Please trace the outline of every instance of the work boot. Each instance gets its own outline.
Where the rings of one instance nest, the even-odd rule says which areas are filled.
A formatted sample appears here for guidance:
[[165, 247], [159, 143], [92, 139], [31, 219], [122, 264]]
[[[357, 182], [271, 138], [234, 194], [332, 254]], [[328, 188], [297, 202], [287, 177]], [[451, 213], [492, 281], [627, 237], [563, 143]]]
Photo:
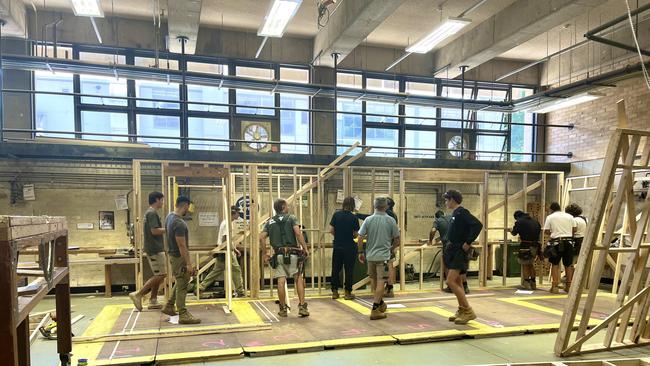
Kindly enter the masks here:
[[387, 305], [382, 299], [382, 301], [379, 306], [378, 309], [380, 312], [385, 313], [387, 310]]
[[279, 307], [280, 307], [279, 310], [278, 315], [281, 317], [287, 317], [288, 315], [288, 307], [289, 306], [280, 304]]
[[340, 296], [338, 292], [338, 290], [332, 290], [332, 294], [331, 298], [335, 300], [339, 298]]
[[189, 311], [185, 310], [180, 313], [179, 314], [179, 324], [197, 324], [202, 323], [200, 319], [194, 317]]
[[142, 295], [136, 292], [132, 292], [128, 295], [129, 297], [133, 303], [133, 304], [138, 311], [142, 311]]
[[529, 279], [524, 279], [522, 283], [519, 287], [521, 290], [532, 290], [532, 288]]
[[455, 313], [455, 314], [449, 317], [448, 320], [451, 322], [453, 322], [460, 316], [461, 308], [459, 307]]
[[308, 310], [308, 306], [306, 302], [303, 304], [299, 304], [299, 316], [302, 317], [308, 317], [310, 314]]
[[246, 296], [246, 294], [244, 290], [243, 290], [239, 291], [237, 291], [235, 295], [237, 295], [234, 297], [241, 298]]
[[345, 290], [345, 294], [344, 299], [347, 300], [354, 300], [355, 298], [355, 296], [351, 291]]
[[169, 303], [165, 305], [165, 307], [160, 311], [164, 314], [169, 316], [173, 316], [177, 315], [177, 314], [174, 308], [174, 305]]
[[469, 286], [468, 286], [467, 282], [464, 282], [463, 285], [464, 290], [465, 294], [469, 294], [470, 292]]
[[466, 324], [470, 321], [476, 319], [476, 315], [471, 307], [469, 308], [460, 308], [459, 316], [455, 319], [454, 323], [460, 325]]
[[150, 299], [149, 303], [147, 307], [150, 310], [159, 310], [163, 308], [163, 305], [159, 303], [158, 303], [157, 299]]
[[536, 286], [536, 280], [533, 276], [533, 278], [529, 279], [530, 287], [531, 285], [531, 290], [535, 290], [537, 289]]
[[395, 297], [393, 289], [393, 287], [386, 287], [384, 294], [384, 297], [390, 298], [394, 298]]
[[378, 307], [377, 309], [371, 310], [370, 316], [370, 320], [376, 320], [383, 319], [387, 318], [387, 316], [383, 311], [382, 313]]
[[551, 288], [550, 288], [549, 292], [553, 294], [558, 294], [559, 292], [559, 288], [557, 284], [552, 284]]
[[447, 286], [448, 287], [446, 287], [442, 290], [447, 293], [453, 293], [452, 289], [451, 288]]

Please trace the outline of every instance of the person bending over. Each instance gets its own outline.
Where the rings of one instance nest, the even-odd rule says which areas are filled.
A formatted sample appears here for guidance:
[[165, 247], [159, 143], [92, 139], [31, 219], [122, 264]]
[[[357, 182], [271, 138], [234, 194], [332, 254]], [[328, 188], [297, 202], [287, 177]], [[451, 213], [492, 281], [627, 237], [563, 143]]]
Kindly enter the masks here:
[[520, 239], [520, 245], [518, 257], [517, 259], [521, 266], [523, 280], [522, 287], [526, 290], [536, 290], [536, 284], [534, 264], [535, 258], [541, 258], [541, 248], [539, 241], [541, 230], [541, 226], [539, 222], [523, 211], [517, 210], [514, 214], [515, 222], [514, 226], [510, 231], [511, 235], [516, 236], [518, 235]]

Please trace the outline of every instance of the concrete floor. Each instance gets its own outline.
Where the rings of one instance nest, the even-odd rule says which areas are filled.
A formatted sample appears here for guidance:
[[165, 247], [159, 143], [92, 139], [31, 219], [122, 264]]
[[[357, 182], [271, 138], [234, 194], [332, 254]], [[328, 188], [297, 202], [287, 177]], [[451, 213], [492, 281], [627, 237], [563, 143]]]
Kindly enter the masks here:
[[[556, 333], [548, 333], [494, 338], [468, 339], [408, 345], [395, 345], [332, 350], [256, 358], [245, 358], [233, 360], [199, 363], [194, 363], [190, 365], [231, 365], [240, 366], [264, 364], [269, 366], [306, 365], [314, 366], [335, 364], [340, 363], [362, 365], [382, 365], [402, 363], [412, 366], [433, 364], [456, 365], [470, 365], [504, 363], [551, 361], [560, 359], [555, 357], [552, 351]], [[80, 335], [105, 305], [113, 305], [130, 303], [125, 294], [116, 294], [113, 298], [107, 299], [101, 294], [94, 295], [72, 295], [73, 317], [84, 313], [84, 318], [73, 326], [73, 333]], [[32, 364], [42, 366], [57, 365], [56, 342], [39, 338], [32, 346]], [[609, 352], [593, 353], [570, 358], [570, 360], [587, 359], [611, 359], [645, 357], [650, 356], [650, 346]], [[37, 306], [36, 312], [54, 309], [54, 297], [48, 297]]]

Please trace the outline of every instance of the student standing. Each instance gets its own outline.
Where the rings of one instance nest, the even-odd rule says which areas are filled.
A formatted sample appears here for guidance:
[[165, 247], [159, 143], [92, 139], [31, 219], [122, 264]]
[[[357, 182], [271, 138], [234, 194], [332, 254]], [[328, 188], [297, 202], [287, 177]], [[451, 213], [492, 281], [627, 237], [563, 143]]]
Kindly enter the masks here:
[[519, 254], [517, 259], [521, 266], [523, 278], [523, 288], [526, 290], [536, 290], [536, 285], [535, 270], [533, 265], [536, 258], [541, 256], [541, 248], [539, 241], [541, 230], [541, 226], [539, 222], [523, 211], [517, 210], [514, 214], [515, 222], [514, 227], [510, 231], [511, 235], [520, 237], [520, 241]]
[[166, 277], [166, 257], [164, 251], [163, 238], [165, 231], [157, 212], [164, 206], [164, 195], [160, 192], [155, 191], [150, 193], [148, 199], [150, 206], [145, 213], [143, 225], [144, 237], [144, 250], [147, 255], [147, 260], [152, 271], [153, 275], [144, 285], [139, 291], [130, 293], [129, 297], [138, 311], [142, 311], [142, 297], [151, 292], [148, 308], [157, 310], [162, 309], [162, 305], [158, 303], [157, 298], [159, 287]]
[[183, 218], [188, 212], [191, 202], [186, 196], [179, 196], [176, 201], [175, 206], [175, 210], [168, 215], [166, 219], [166, 228], [168, 244], [168, 252], [172, 270], [175, 279], [175, 283], [171, 291], [170, 297], [162, 312], [167, 315], [172, 316], [176, 315], [175, 306], [178, 311], [179, 319], [179, 324], [197, 324], [202, 321], [195, 317], [187, 310], [186, 305], [187, 286], [191, 277], [196, 273], [196, 269], [192, 264], [189, 253], [189, 234], [187, 225]]
[[333, 245], [332, 264], [331, 286], [332, 290], [332, 299], [339, 298], [338, 290], [341, 286], [340, 279], [340, 272], [344, 267], [345, 273], [345, 300], [352, 300], [355, 298], [352, 292], [354, 265], [357, 260], [357, 246], [355, 242], [358, 232], [360, 228], [358, 219], [353, 213], [355, 206], [355, 201], [353, 197], [346, 197], [343, 202], [342, 209], [334, 213], [330, 222], [330, 232], [334, 237]]
[[461, 193], [456, 190], [449, 190], [443, 196], [447, 208], [453, 210], [448, 235], [449, 244], [446, 251], [444, 260], [448, 270], [447, 284], [457, 298], [459, 306], [457, 311], [453, 316], [449, 317], [449, 321], [453, 321], [457, 324], [465, 324], [477, 317], [469, 304], [464, 290], [461, 276], [461, 272], [466, 272], [468, 268], [468, 253], [471, 248], [471, 245], [478, 236], [483, 226], [478, 219], [471, 214], [467, 209], [461, 206], [463, 198]]
[[544, 226], [545, 234], [550, 235], [550, 239], [547, 245], [552, 247], [546, 252], [550, 253], [549, 261], [552, 265], [551, 273], [552, 279], [551, 293], [559, 293], [560, 270], [559, 263], [562, 262], [565, 268], [566, 274], [566, 280], [565, 291], [568, 292], [572, 281], [574, 269], [573, 264], [573, 252], [572, 237], [574, 236], [577, 226], [573, 216], [567, 213], [561, 211], [561, 207], [557, 202], [553, 202], [550, 206], [551, 213], [546, 219]]
[[565, 208], [565, 212], [573, 216], [576, 226], [576, 230], [573, 239], [573, 248], [574, 258], [573, 262], [575, 266], [575, 264], [579, 258], [581, 247], [586, 233], [587, 223], [588, 223], [586, 217], [582, 215], [583, 211], [579, 205], [573, 203]]

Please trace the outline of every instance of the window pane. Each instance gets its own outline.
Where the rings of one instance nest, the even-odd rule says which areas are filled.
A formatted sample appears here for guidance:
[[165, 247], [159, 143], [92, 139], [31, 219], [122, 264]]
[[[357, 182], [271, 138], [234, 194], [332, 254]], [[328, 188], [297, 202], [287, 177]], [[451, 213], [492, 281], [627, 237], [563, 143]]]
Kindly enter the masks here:
[[[436, 132], [432, 131], [423, 131], [405, 130], [405, 147], [409, 148], [428, 148], [435, 149], [437, 145], [436, 142]], [[405, 157], [426, 158], [436, 158], [436, 151], [412, 150], [405, 149]]]
[[179, 103], [165, 102], [168, 101], [177, 101], [180, 99], [179, 94], [179, 84], [173, 83], [168, 83], [153, 81], [136, 80], [135, 84], [136, 90], [136, 96], [139, 98], [156, 99], [161, 101], [145, 101], [137, 100], [137, 107], [163, 109], [179, 109]]
[[[188, 101], [193, 102], [225, 104], [229, 104], [229, 89], [211, 86], [193, 85], [188, 85]], [[189, 104], [188, 109], [192, 111], [200, 111], [211, 112], [228, 113], [230, 107], [226, 106], [193, 104]]]
[[465, 88], [464, 91], [464, 95], [461, 95], [461, 88], [459, 87], [448, 87], [444, 86], [442, 89], [442, 96], [445, 97], [459, 99], [463, 98], [464, 99], [472, 99], [472, 93], [473, 89], [471, 88]]
[[280, 70], [280, 80], [283, 81], [302, 83], [309, 83], [309, 70], [305, 69], [292, 68], [288, 68], [282, 67]]
[[395, 80], [377, 79], [367, 78], [366, 83], [366, 90], [372, 90], [388, 92], [395, 93], [399, 92], [399, 82]]
[[[74, 110], [74, 102], [72, 96], [51, 95], [43, 94], [36, 94], [35, 99], [35, 129], [43, 131], [75, 131]], [[54, 74], [50, 72], [34, 71], [35, 91], [42, 91], [68, 93], [73, 93], [73, 78], [71, 74]], [[73, 138], [74, 134], [65, 134], [37, 133], [38, 136], [61, 137]]]
[[341, 87], [354, 88], [358, 88], [358, 89], [362, 88], [362, 75], [358, 74], [347, 73], [343, 73], [339, 72], [337, 75], [337, 86]]
[[[143, 115], [139, 114], [137, 117], [137, 131], [138, 135], [149, 136], [159, 136], [180, 137], [180, 118], [175, 116]], [[140, 137], [137, 141], [146, 143], [153, 147], [170, 148], [180, 148], [180, 144], [179, 139], [168, 139], [160, 138]]]
[[[409, 116], [413, 116], [435, 118], [436, 116], [436, 107], [426, 107], [411, 105], [405, 105], [405, 115]], [[409, 118], [405, 118], [405, 124], [419, 125], [436, 126], [436, 119], [427, 119]]]
[[406, 91], [408, 94], [428, 96], [436, 96], [436, 85], [431, 83], [410, 82], [406, 82]]
[[477, 100], [502, 101], [505, 101], [507, 93], [505, 90], [480, 89], [479, 88], [477, 96]]
[[[54, 46], [47, 46], [43, 47], [42, 45], [34, 45], [34, 56], [41, 57], [47, 57], [51, 58], [55, 57], [54, 54]], [[56, 58], [69, 59], [73, 59], [73, 53], [71, 47], [67, 47], [57, 46], [57, 53]]]
[[[158, 61], [158, 68], [163, 69], [178, 70], [179, 68], [178, 61], [169, 59], [159, 58]], [[141, 57], [135, 57], [134, 62], [135, 66], [148, 67], [155, 67], [155, 58]]]
[[[113, 77], [107, 77], [87, 75], [80, 75], [80, 89], [82, 94], [125, 97], [127, 96], [127, 84], [126, 79], [117, 79]], [[81, 97], [81, 103], [117, 106], [127, 106], [128, 102], [126, 99], [119, 99], [96, 97]]]
[[[346, 114], [341, 112], [362, 112], [362, 106], [361, 102], [354, 102], [354, 100], [350, 99], [339, 98], [337, 104], [337, 131], [337, 144], [346, 145], [351, 145], [358, 141], [362, 142], [362, 116], [357, 114]], [[337, 147], [337, 153], [340, 154], [347, 150], [347, 147]], [[356, 154], [361, 150], [355, 149], [351, 154]]]
[[[461, 128], [461, 121], [450, 121], [445, 119], [461, 119], [461, 109], [455, 109], [441, 108], [441, 127], [448, 128]], [[465, 114], [465, 120], [466, 122], [469, 118], [470, 111], [466, 109]]]
[[[241, 89], [236, 89], [236, 104], [241, 105], [255, 107], [275, 107], [275, 98], [274, 94], [266, 91], [260, 91]], [[275, 115], [275, 109], [250, 108], [242, 107], [237, 107], [237, 113], [259, 115]]]
[[[516, 152], [533, 152], [533, 148], [534, 130], [533, 126], [512, 125], [511, 130], [511, 151]], [[511, 115], [512, 122], [532, 124], [534, 121], [534, 114], [522, 112], [518, 112]], [[511, 161], [528, 162], [532, 161], [532, 155], [511, 155]]]
[[123, 55], [119, 55], [102, 53], [84, 52], [79, 52], [79, 58], [80, 60], [89, 62], [106, 64], [110, 65], [121, 64], [126, 64], [126, 57]]
[[[391, 129], [367, 128], [366, 131], [366, 145], [370, 146], [391, 147], [398, 147], [398, 137], [399, 131]], [[379, 156], [391, 156], [395, 157], [399, 154], [397, 149], [388, 149], [374, 148], [366, 155]]]
[[198, 150], [229, 151], [229, 143], [225, 142], [194, 140], [190, 138], [230, 139], [229, 124], [228, 119], [216, 119], [208, 118], [188, 117], [188, 124], [189, 148]]
[[[366, 113], [370, 113], [386, 115], [398, 115], [398, 105], [393, 103], [373, 102], [366, 102]], [[399, 122], [397, 117], [380, 116], [369, 115], [365, 117], [367, 122], [388, 123], [395, 123]]]
[[[303, 111], [282, 110], [280, 115], [281, 117], [281, 142], [310, 142], [309, 112]], [[309, 109], [309, 96], [298, 95], [294, 94], [281, 94], [281, 107], [304, 109]], [[309, 154], [309, 146], [305, 145], [288, 145], [282, 144], [280, 150], [283, 153], [296, 153]]]
[[244, 77], [260, 79], [269, 80], [274, 80], [274, 70], [272, 69], [258, 68], [250, 67], [236, 66], [236, 75]]
[[[484, 111], [477, 111], [477, 120], [481, 121], [485, 121], [502, 122], [503, 120], [504, 114], [500, 112]], [[488, 123], [477, 122], [477, 129], [494, 130], [498, 131], [503, 130], [507, 130], [507, 125]]]
[[187, 61], [187, 70], [193, 72], [205, 73], [221, 75], [228, 75], [228, 66], [220, 64], [214, 64], [195, 62], [191, 62]]
[[519, 88], [513, 87], [512, 90], [512, 100], [515, 100], [523, 98], [534, 94], [534, 89], [530, 88]]
[[[479, 135], [477, 139], [477, 146], [476, 150], [483, 151], [502, 151], [508, 148], [504, 146], [505, 140], [505, 136], [491, 136]], [[497, 161], [504, 160], [504, 156], [499, 153], [477, 153], [477, 160], [484, 160]]]
[[[91, 111], [81, 111], [81, 126], [82, 132], [95, 133], [128, 135], [128, 117], [126, 113], [95, 112]], [[88, 135], [82, 135], [82, 139], [93, 140], [124, 141], [128, 141], [128, 136], [110, 136]]]

